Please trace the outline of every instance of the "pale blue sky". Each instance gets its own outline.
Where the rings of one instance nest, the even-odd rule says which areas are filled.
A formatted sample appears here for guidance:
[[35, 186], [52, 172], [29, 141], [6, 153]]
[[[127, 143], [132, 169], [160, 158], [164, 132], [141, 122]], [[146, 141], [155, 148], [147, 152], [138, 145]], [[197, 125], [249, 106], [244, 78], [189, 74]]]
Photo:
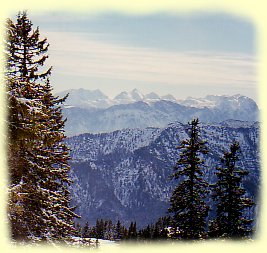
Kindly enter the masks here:
[[111, 13], [98, 15], [73, 13], [54, 13], [39, 15], [28, 13], [35, 26], [39, 26], [42, 35], [47, 37], [50, 44], [49, 57], [49, 62], [54, 68], [52, 80], [55, 91], [60, 91], [73, 88], [99, 89], [111, 97], [124, 90], [129, 90], [136, 88], [145, 93], [154, 91], [162, 95], [170, 93], [179, 98], [186, 98], [187, 96], [200, 97], [210, 94], [222, 94], [231, 95], [239, 93], [257, 100], [256, 51], [255, 43], [256, 39], [255, 28], [250, 21], [220, 13], [214, 14], [201, 13], [186, 15], [160, 13], [152, 15], [134, 16]]

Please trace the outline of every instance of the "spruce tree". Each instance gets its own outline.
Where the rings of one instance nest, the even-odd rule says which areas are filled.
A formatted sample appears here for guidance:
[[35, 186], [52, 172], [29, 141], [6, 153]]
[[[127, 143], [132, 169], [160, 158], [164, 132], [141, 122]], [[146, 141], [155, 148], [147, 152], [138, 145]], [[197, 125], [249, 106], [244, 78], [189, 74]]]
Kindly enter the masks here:
[[152, 235], [151, 226], [150, 225], [146, 225], [148, 226], [142, 230], [141, 237], [146, 240], [151, 240]]
[[47, 207], [46, 217], [48, 217], [50, 222], [50, 226], [55, 231], [50, 235], [59, 239], [67, 237], [75, 232], [73, 226], [74, 222], [73, 218], [78, 216], [73, 213], [74, 209], [69, 206], [70, 202], [70, 194], [68, 187], [71, 183], [68, 175], [70, 168], [68, 161], [70, 159], [69, 154], [69, 150], [63, 141], [66, 137], [64, 133], [64, 128], [65, 120], [63, 120], [62, 110], [60, 104], [64, 102], [66, 98], [60, 99], [52, 95], [52, 89], [48, 79], [43, 87], [44, 94], [42, 95], [43, 111], [46, 117], [42, 119], [45, 126], [44, 130], [42, 133], [42, 138], [41, 143], [38, 144], [39, 150], [38, 152], [42, 168], [42, 172], [44, 179], [41, 181], [40, 188], [48, 193], [49, 197], [49, 204]]
[[122, 239], [123, 235], [123, 229], [120, 221], [118, 220], [116, 224], [115, 231], [115, 239], [120, 240]]
[[160, 232], [158, 224], [156, 223], [153, 227], [152, 239], [154, 240], [158, 240], [160, 237]]
[[210, 223], [210, 231], [209, 233], [211, 237], [240, 238], [249, 236], [252, 232], [251, 224], [253, 220], [248, 218], [244, 211], [253, 206], [253, 202], [250, 198], [246, 196], [246, 192], [242, 184], [244, 177], [248, 175], [248, 171], [239, 167], [238, 163], [240, 152], [240, 147], [238, 142], [233, 142], [230, 147], [230, 152], [225, 152], [221, 160], [223, 167], [217, 168], [216, 173], [217, 177], [217, 181], [214, 186], [213, 198], [216, 204], [216, 218]]
[[83, 233], [82, 228], [80, 224], [81, 223], [77, 223], [75, 224], [76, 236], [79, 237], [83, 237]]
[[136, 222], [131, 222], [129, 227], [128, 234], [128, 239], [133, 240], [137, 239], [137, 233]]
[[95, 228], [96, 234], [96, 238], [100, 239], [104, 239], [105, 227], [105, 225], [103, 219], [97, 219]]
[[84, 227], [83, 226], [82, 237], [84, 238], [88, 238], [90, 236], [89, 231], [90, 233], [89, 229], [89, 225], [87, 221]]
[[[36, 206], [30, 201], [35, 201], [35, 196], [32, 195], [35, 185], [29, 184], [28, 180], [35, 175], [32, 171], [34, 161], [31, 155], [31, 151], [34, 146], [33, 140], [37, 138], [37, 134], [41, 127], [41, 125], [37, 120], [40, 116], [40, 112], [35, 108], [41, 108], [42, 104], [38, 101], [32, 99], [33, 94], [27, 94], [27, 85], [10, 78], [6, 79], [7, 93], [7, 97], [9, 113], [7, 121], [9, 134], [8, 139], [8, 162], [10, 179], [9, 186], [9, 201], [8, 212], [10, 221], [12, 238], [17, 239], [25, 239], [33, 234], [31, 230], [37, 227], [35, 213], [30, 210], [31, 206]], [[20, 93], [11, 88], [18, 86], [19, 82], [21, 85]]]
[[69, 206], [70, 196], [68, 189], [70, 182], [68, 175], [70, 168], [68, 164], [69, 156], [68, 149], [64, 143], [64, 121], [62, 116], [61, 105], [65, 100], [53, 96], [49, 78], [51, 67], [41, 74], [40, 70], [48, 56], [46, 53], [48, 49], [47, 40], [39, 40], [39, 29], [33, 30], [31, 21], [27, 18], [27, 12], [18, 13], [16, 24], [11, 19], [7, 19], [6, 38], [6, 67], [5, 72], [8, 103], [8, 127], [9, 133], [8, 140], [8, 160], [10, 179], [9, 217], [10, 221], [12, 238], [26, 240], [44, 240], [67, 239], [75, 232], [73, 220], [75, 216], [73, 209]]
[[113, 240], [115, 236], [114, 229], [115, 231], [113, 224], [111, 220], [107, 220], [105, 223], [105, 227], [104, 238], [108, 240]]
[[180, 181], [174, 190], [170, 199], [170, 206], [169, 211], [172, 215], [171, 222], [172, 230], [172, 238], [189, 239], [199, 239], [205, 237], [205, 228], [209, 207], [206, 205], [205, 200], [208, 192], [207, 187], [207, 183], [203, 178], [203, 171], [204, 163], [200, 156], [202, 154], [207, 154], [207, 149], [204, 142], [200, 139], [200, 128], [198, 119], [195, 119], [188, 123], [188, 131], [189, 139], [183, 140], [178, 148], [180, 150], [180, 156], [174, 168], [174, 173], [172, 177]]
[[49, 45], [46, 38], [41, 40], [40, 37], [39, 28], [33, 29], [32, 26], [32, 22], [28, 18], [27, 12], [20, 12], [17, 16], [17, 21], [15, 24], [11, 19], [7, 19], [6, 26], [6, 50], [5, 50], [7, 62], [6, 63], [6, 68], [5, 72], [8, 77], [12, 77], [20, 81], [36, 81], [41, 79], [45, 79], [51, 74], [52, 66], [43, 72], [40, 72], [40, 68], [44, 65], [45, 62], [48, 57], [47, 53]]

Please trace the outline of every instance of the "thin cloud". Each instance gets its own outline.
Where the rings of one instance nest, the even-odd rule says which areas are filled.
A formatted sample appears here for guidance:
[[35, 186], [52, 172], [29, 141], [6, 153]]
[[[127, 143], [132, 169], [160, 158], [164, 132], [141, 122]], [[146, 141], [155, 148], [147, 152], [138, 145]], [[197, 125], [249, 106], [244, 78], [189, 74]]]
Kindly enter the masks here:
[[164, 83], [171, 85], [183, 84], [184, 85], [205, 85], [205, 87], [226, 85], [238, 87], [249, 88], [256, 87], [257, 80], [256, 71], [257, 66], [255, 57], [246, 54], [199, 52], [175, 52], [165, 51], [147, 48], [133, 47], [131, 46], [100, 41], [92, 35], [82, 33], [66, 32], [45, 32], [51, 45], [50, 50], [50, 64], [52, 64], [57, 74], [66, 75], [90, 77], [98, 78], [96, 77], [145, 82]]

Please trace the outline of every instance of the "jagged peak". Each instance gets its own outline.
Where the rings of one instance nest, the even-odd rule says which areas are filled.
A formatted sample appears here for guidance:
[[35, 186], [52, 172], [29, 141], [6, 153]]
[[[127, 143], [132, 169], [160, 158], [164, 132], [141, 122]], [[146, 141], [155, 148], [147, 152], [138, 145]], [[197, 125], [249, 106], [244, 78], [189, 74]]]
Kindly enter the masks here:
[[161, 99], [165, 100], [176, 101], [177, 101], [175, 97], [174, 96], [170, 94], [166, 94], [166, 95], [161, 96]]
[[160, 98], [160, 96], [154, 92], [151, 92], [145, 95], [145, 99], [159, 100]]

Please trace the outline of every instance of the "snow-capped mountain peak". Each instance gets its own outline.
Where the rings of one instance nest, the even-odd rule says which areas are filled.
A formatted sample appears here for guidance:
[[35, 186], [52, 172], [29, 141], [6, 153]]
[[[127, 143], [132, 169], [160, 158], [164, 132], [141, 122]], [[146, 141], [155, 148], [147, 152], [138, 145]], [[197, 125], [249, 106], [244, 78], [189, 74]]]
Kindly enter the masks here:
[[130, 92], [131, 98], [135, 101], [142, 101], [144, 99], [144, 95], [139, 91], [136, 89], [135, 89]]
[[245, 107], [250, 110], [257, 108], [255, 101], [245, 96], [239, 94], [231, 96], [229, 95], [207, 95], [206, 97], [202, 98], [197, 98], [189, 97], [182, 101], [181, 102], [182, 105], [191, 107], [200, 108], [216, 108], [222, 110], [237, 110]]
[[204, 98], [197, 98], [189, 97], [182, 101], [181, 102], [182, 105], [190, 107], [203, 108], [208, 107], [206, 108], [211, 108], [216, 106], [216, 101], [213, 100], [206, 97]]
[[103, 108], [109, 107], [111, 102], [109, 99], [103, 92], [98, 89], [94, 90], [89, 90], [81, 88], [79, 89], [72, 89], [61, 92], [56, 94], [60, 97], [64, 97], [66, 94], [70, 94], [69, 95], [66, 101], [65, 106], [79, 107], [84, 108], [92, 107]]
[[174, 96], [169, 94], [162, 96], [160, 96], [154, 92], [151, 92], [147, 94], [144, 94], [135, 88], [131, 91], [124, 91], [120, 93], [112, 99], [111, 99], [101, 91], [99, 89], [93, 90], [88, 90], [82, 88], [78, 89], [71, 89], [55, 94], [62, 97], [69, 93], [69, 96], [66, 102], [66, 105], [71, 106], [83, 107], [107, 108], [114, 105], [134, 103], [140, 101], [148, 102], [149, 104], [158, 101], [165, 100], [174, 102], [181, 105], [189, 107], [202, 108], [226, 108], [237, 109], [245, 106], [247, 108], [253, 107], [256, 108], [257, 106], [255, 102], [251, 99], [245, 96], [239, 94], [231, 96], [229, 95], [208, 95], [203, 98], [197, 98], [189, 97], [184, 100], [177, 100]]
[[133, 91], [128, 92], [124, 91], [120, 93], [116, 96], [115, 96], [113, 100], [117, 101], [120, 100], [126, 102], [128, 101], [129, 103], [137, 101], [142, 101], [144, 99], [144, 95], [139, 91], [136, 89], [131, 90]]
[[65, 95], [68, 91], [70, 94], [64, 106], [64, 115], [68, 118], [65, 129], [68, 136], [89, 132], [94, 133], [107, 132], [127, 128], [163, 127], [167, 126], [170, 123], [178, 120], [185, 123], [196, 117], [203, 123], [212, 122], [219, 122], [230, 119], [252, 121], [258, 121], [259, 110], [255, 101], [245, 96], [239, 95], [230, 96], [210, 95], [203, 98], [194, 98], [190, 97], [182, 101], [176, 100], [173, 96], [169, 95], [161, 97], [154, 92], [144, 95], [136, 89], [129, 92], [124, 91], [119, 94], [115, 98], [111, 99], [98, 90], [91, 91], [80, 89], [78, 90], [69, 90], [62, 95]]
[[118, 95], [114, 97], [114, 100], [131, 100], [131, 97], [129, 93], [125, 91], [118, 94]]
[[145, 99], [152, 100], [160, 100], [161, 99], [159, 95], [154, 92], [152, 92], [150, 93], [146, 95], [145, 94]]
[[166, 100], [176, 102], [177, 101], [175, 97], [173, 95], [169, 94], [162, 96], [161, 97], [162, 100]]

